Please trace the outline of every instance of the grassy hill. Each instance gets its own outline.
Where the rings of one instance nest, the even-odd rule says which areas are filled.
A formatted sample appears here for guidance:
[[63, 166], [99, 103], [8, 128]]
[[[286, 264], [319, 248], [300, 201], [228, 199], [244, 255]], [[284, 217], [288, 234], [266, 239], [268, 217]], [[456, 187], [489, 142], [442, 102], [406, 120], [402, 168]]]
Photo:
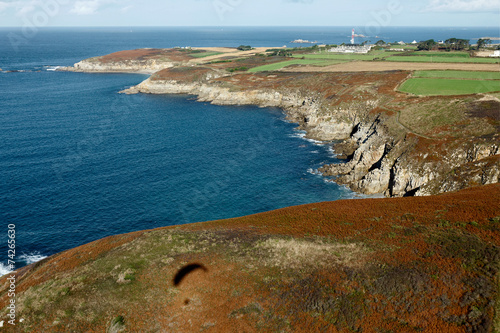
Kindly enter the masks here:
[[[15, 328], [5, 323], [4, 332], [354, 332], [491, 332], [500, 329], [499, 275], [500, 245], [500, 184], [495, 184], [432, 197], [353, 200], [320, 203], [294, 207], [238, 218], [144, 231], [110, 237], [60, 253], [18, 271], [16, 288], [17, 322]], [[3, 319], [7, 311], [9, 286], [4, 276], [1, 281], [0, 305]]]

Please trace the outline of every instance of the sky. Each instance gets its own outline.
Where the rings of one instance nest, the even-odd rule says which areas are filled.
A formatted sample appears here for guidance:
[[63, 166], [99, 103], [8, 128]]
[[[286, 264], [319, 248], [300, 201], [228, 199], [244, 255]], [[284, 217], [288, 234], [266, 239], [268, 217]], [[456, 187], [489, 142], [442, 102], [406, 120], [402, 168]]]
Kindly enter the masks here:
[[487, 26], [500, 26], [500, 0], [353, 0], [349, 1], [329, 0], [143, 0], [139, 1], [127, 0], [0, 0], [0, 27], [23, 27], [30, 26], [43, 27], [66, 26], [291, 26], [435, 26], [460, 27]]

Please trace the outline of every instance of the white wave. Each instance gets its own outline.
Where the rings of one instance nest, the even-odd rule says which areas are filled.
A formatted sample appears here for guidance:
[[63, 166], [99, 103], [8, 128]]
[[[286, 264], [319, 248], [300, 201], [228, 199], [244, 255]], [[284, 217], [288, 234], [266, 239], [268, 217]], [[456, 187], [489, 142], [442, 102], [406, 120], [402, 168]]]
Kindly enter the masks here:
[[35, 253], [25, 254], [21, 254], [23, 255], [19, 256], [19, 259], [25, 262], [26, 262], [27, 265], [40, 261], [48, 257], [43, 255], [42, 255], [38, 252], [33, 252]]
[[295, 132], [294, 134], [290, 134], [289, 137], [298, 138], [302, 139], [314, 144], [319, 145], [325, 145], [326, 143], [326, 142], [318, 140], [312, 139], [306, 137], [306, 132], [302, 130], [295, 130]]
[[314, 154], [319, 154], [319, 151], [315, 150], [310, 152]]
[[337, 156], [337, 154], [333, 148], [333, 146], [329, 145], [327, 149], [330, 156], [335, 157]]
[[[35, 263], [44, 259], [48, 257], [37, 252], [32, 252], [34, 253], [27, 254], [23, 254], [16, 258], [15, 260], [17, 264], [16, 267], [17, 268], [34, 263]], [[14, 271], [10, 269], [9, 270], [8, 266], [3, 263], [0, 263], [0, 276], [2, 276], [10, 273]]]
[[307, 171], [309, 173], [313, 175], [320, 175], [320, 176], [323, 174], [316, 169], [309, 168]]
[[303, 131], [297, 131], [299, 130], [295, 131], [295, 133], [287, 135], [290, 137], [295, 138], [299, 138], [303, 139], [305, 137], [306, 133]]
[[10, 270], [7, 266], [2, 263], [0, 263], [0, 276], [3, 276], [10, 273], [11, 272], [13, 271], [11, 270]]
[[45, 69], [48, 71], [55, 71], [63, 66], [49, 66]]

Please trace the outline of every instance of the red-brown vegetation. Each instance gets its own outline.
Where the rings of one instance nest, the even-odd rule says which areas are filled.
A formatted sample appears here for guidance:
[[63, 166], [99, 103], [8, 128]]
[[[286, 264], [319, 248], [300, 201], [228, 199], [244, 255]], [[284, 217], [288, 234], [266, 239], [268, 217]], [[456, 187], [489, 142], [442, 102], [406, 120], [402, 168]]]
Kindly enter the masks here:
[[[500, 185], [496, 184], [433, 197], [349, 200], [319, 203], [288, 208], [239, 218], [164, 228], [110, 237], [55, 255], [41, 262], [21, 269], [18, 274], [19, 316], [25, 318], [24, 328], [32, 332], [105, 332], [114, 323], [129, 332], [163, 330], [175, 332], [205, 330], [211, 332], [349, 332], [353, 331], [374, 332], [493, 332], [498, 289], [497, 283], [500, 255]], [[194, 270], [175, 288], [172, 281], [177, 271], [188, 263], [201, 263], [207, 270]], [[118, 271], [130, 267], [127, 283], [115, 283]], [[0, 307], [4, 308], [8, 301], [5, 277], [2, 282]], [[312, 260], [297, 260], [303, 254], [286, 256], [298, 249], [311, 252], [306, 256]], [[36, 304], [46, 298], [52, 299], [41, 313]], [[68, 290], [54, 296], [50, 290]], [[326, 255], [340, 260], [321, 260]]]

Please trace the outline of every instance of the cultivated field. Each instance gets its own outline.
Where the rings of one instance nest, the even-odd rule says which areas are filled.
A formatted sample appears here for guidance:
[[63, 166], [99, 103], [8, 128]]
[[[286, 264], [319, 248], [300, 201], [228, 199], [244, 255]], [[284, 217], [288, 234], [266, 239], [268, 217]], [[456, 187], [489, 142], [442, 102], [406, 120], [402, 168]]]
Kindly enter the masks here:
[[282, 69], [282, 71], [295, 72], [354, 72], [377, 71], [406, 70], [454, 70], [477, 71], [487, 71], [496, 72], [500, 71], [500, 64], [479, 64], [457, 63], [422, 63], [394, 62], [372, 61], [354, 61], [352, 62], [346, 62], [329, 66], [322, 67], [308, 66], [304, 66], [296, 68]]
[[427, 78], [447, 78], [468, 79], [491, 80], [500, 80], [500, 72], [488, 72], [466, 71], [416, 71], [413, 75], [414, 77]]
[[500, 91], [500, 72], [457, 71], [416, 71], [411, 79], [404, 82], [399, 89], [400, 91], [419, 95], [424, 95], [428, 96], [435, 95], [453, 95], [481, 93], [496, 92]]

